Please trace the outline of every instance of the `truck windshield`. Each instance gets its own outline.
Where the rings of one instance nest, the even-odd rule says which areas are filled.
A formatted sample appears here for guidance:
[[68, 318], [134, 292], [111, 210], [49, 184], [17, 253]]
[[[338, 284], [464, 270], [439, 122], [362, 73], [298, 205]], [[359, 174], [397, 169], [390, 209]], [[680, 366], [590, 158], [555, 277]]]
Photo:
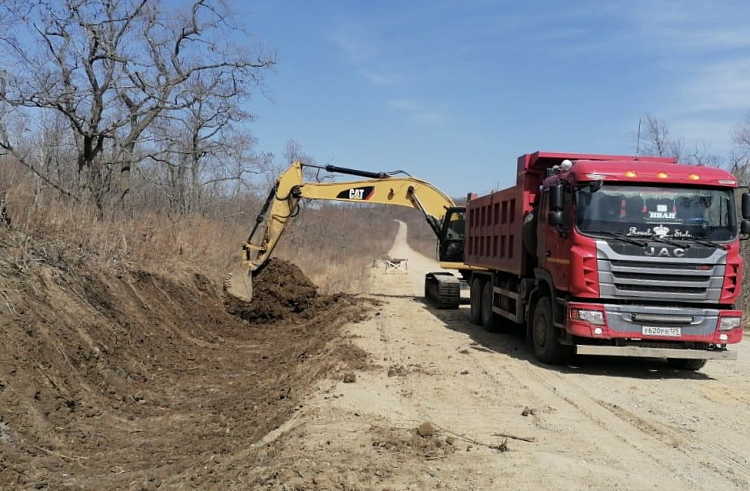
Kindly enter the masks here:
[[632, 237], [697, 238], [715, 241], [726, 241], [737, 237], [737, 223], [733, 189], [671, 188], [606, 183], [593, 193], [587, 185], [576, 192], [576, 225], [579, 231], [587, 234], [614, 233]]

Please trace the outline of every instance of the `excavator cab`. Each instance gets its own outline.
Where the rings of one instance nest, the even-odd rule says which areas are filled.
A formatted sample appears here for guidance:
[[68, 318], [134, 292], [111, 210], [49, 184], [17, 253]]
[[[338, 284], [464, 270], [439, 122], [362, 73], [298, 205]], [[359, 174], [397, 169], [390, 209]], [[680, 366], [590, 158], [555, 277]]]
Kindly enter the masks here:
[[466, 207], [453, 207], [446, 209], [446, 213], [442, 221], [438, 238], [438, 258], [440, 262], [453, 263], [464, 263], [464, 243], [466, 219]]

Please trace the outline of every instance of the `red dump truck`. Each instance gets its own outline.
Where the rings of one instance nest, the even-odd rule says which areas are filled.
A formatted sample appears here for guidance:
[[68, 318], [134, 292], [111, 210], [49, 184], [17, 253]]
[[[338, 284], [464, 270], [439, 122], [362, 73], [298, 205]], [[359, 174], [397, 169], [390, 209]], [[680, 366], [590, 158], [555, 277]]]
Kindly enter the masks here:
[[702, 368], [708, 359], [736, 359], [736, 352], [726, 348], [742, 339], [742, 312], [734, 306], [740, 294], [743, 267], [739, 241], [750, 233], [750, 194], [737, 195], [738, 184], [735, 177], [722, 169], [680, 165], [672, 159], [662, 158], [535, 152], [518, 157], [516, 186], [467, 201], [464, 244], [464, 261], [472, 270], [461, 271], [470, 286], [470, 320], [494, 331], [511, 322], [524, 324], [538, 360], [549, 364], [563, 363], [573, 354], [666, 358], [675, 367], [692, 371]]

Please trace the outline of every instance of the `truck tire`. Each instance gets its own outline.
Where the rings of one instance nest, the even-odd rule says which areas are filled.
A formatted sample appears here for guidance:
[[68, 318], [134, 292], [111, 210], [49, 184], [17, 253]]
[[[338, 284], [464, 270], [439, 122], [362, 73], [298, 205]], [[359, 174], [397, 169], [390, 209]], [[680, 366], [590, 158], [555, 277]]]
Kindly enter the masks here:
[[702, 359], [670, 359], [672, 358], [666, 360], [672, 367], [681, 370], [688, 370], [695, 371], [699, 370], [705, 366], [708, 360]]
[[476, 325], [480, 325], [482, 321], [481, 312], [481, 302], [484, 284], [485, 282], [483, 278], [479, 276], [473, 276], [470, 288], [470, 311], [469, 318], [470, 322]]
[[572, 355], [574, 346], [564, 345], [559, 342], [557, 330], [554, 326], [551, 303], [551, 299], [545, 295], [537, 301], [534, 310], [532, 322], [532, 340], [535, 353], [538, 360], [544, 363], [551, 364], [558, 364], [565, 363]]

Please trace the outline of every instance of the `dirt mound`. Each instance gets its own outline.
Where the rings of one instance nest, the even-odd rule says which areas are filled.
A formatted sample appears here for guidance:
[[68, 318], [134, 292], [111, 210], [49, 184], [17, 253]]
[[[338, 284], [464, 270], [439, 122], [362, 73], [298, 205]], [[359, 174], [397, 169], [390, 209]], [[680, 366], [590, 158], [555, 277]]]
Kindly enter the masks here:
[[[363, 424], [349, 435], [337, 434], [343, 440], [354, 439], [355, 445], [341, 447], [342, 441], [325, 441], [316, 446], [300, 449], [300, 443], [305, 441], [309, 429], [302, 426], [293, 428], [283, 437], [269, 443], [263, 447], [262, 459], [257, 462], [257, 472], [247, 489], [268, 490], [289, 489], [318, 491], [329, 490], [442, 489], [440, 484], [422, 487], [406, 486], [389, 486], [396, 475], [418, 471], [420, 463], [438, 463], [459, 451], [468, 452], [466, 443], [450, 435], [445, 435], [441, 430], [426, 422], [412, 429], [384, 426], [379, 422]], [[414, 462], [418, 462], [417, 467], [406, 467]]]
[[368, 307], [353, 296], [319, 296], [314, 286], [291, 264], [273, 260], [255, 284], [260, 303], [242, 307], [230, 316], [217, 286], [201, 274], [193, 273], [178, 280], [128, 266], [114, 266], [84, 253], [61, 252], [48, 245], [36, 248], [0, 228], [0, 330], [4, 335], [0, 353], [0, 489], [154, 489], [162, 486], [227, 489], [239, 472], [256, 459], [253, 444], [296, 412], [318, 378], [347, 372], [366, 363], [366, 355], [341, 337], [340, 328], [347, 321], [361, 319]]
[[264, 266], [253, 278], [253, 302], [244, 302], [228, 296], [225, 301], [228, 312], [248, 321], [261, 324], [278, 322], [300, 317], [308, 319], [316, 315], [318, 307], [328, 302], [330, 298], [320, 298], [317, 292], [317, 288], [304, 274], [297, 266], [283, 260], [272, 258]]
[[411, 453], [430, 458], [440, 457], [455, 451], [454, 443], [455, 439], [451, 436], [443, 437], [438, 429], [426, 421], [411, 431], [400, 428], [382, 428], [374, 427], [370, 430], [373, 435], [373, 447], [391, 452], [402, 453]]

